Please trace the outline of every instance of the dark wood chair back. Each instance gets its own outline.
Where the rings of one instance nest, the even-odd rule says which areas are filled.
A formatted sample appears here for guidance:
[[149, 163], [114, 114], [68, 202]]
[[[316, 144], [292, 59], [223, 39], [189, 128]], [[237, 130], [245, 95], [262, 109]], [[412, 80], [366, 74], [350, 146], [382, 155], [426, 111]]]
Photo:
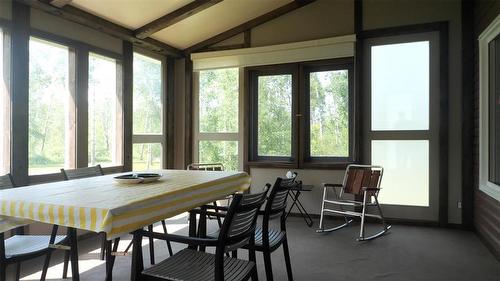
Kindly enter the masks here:
[[254, 237], [254, 233], [258, 212], [265, 201], [268, 189], [266, 187], [263, 192], [254, 194], [236, 194], [233, 198], [228, 210], [226, 217], [219, 233], [218, 242], [219, 240], [219, 245], [223, 245], [223, 247], [217, 250], [227, 252], [240, 248], [249, 243], [250, 239]]
[[72, 169], [61, 169], [61, 172], [66, 180], [70, 180], [84, 178], [99, 176], [100, 176], [104, 175], [103, 171], [100, 165], [96, 165], [96, 166], [82, 168]]
[[[344, 179], [342, 192], [345, 193], [357, 195], [363, 195], [363, 187], [374, 187], [379, 188], [382, 177], [383, 172], [383, 168], [379, 166], [365, 165], [349, 165], [346, 170], [346, 173]], [[378, 191], [369, 191], [368, 194], [369, 195], [376, 193]]]
[[187, 170], [193, 170], [212, 171], [224, 171], [224, 167], [222, 163], [192, 163], [187, 166]]

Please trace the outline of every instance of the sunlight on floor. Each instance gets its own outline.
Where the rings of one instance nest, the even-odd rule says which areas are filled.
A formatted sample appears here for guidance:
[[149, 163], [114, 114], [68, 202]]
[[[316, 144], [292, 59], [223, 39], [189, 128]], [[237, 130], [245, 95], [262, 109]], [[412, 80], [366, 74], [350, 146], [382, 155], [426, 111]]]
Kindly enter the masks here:
[[[99, 266], [104, 266], [105, 262], [100, 260], [100, 248], [96, 248], [84, 254], [80, 253], [79, 260], [79, 270], [80, 274]], [[186, 219], [183, 223], [173, 222], [187, 217], [187, 213], [186, 213], [167, 219], [167, 229], [168, 233], [175, 233], [189, 225]], [[62, 262], [49, 267], [46, 280], [62, 280], [63, 264]], [[118, 251], [124, 251], [131, 241], [131, 236], [129, 236], [125, 239], [121, 239], [118, 247]], [[20, 279], [26, 281], [35, 281], [40, 279], [42, 271], [42, 270]], [[160, 222], [153, 227], [155, 232], [163, 233], [163, 228]], [[150, 240], [144, 239], [142, 243], [143, 247], [148, 245]], [[68, 270], [68, 278], [71, 278], [71, 264]], [[132, 249], [128, 250], [131, 254]]]

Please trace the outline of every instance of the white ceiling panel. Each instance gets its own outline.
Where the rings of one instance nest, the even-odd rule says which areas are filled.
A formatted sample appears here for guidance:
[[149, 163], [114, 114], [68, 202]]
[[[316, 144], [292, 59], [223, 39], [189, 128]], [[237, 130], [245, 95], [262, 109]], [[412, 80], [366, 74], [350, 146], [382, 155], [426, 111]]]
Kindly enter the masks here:
[[136, 29], [150, 22], [175, 10], [195, 0], [74, 0], [70, 3], [73, 6], [110, 21], [116, 24], [132, 29]]
[[292, 1], [293, 0], [225, 0], [205, 10], [156, 33], [152, 37], [178, 48], [184, 49], [204, 40], [212, 37], [231, 28], [275, 9]]

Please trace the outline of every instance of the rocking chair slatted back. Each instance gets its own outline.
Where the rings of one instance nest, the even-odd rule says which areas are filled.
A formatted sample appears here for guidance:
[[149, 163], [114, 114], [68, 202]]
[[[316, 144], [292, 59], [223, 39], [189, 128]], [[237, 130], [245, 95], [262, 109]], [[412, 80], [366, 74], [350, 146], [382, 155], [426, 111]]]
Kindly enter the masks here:
[[[344, 180], [343, 189], [343, 193], [358, 195], [363, 195], [363, 187], [379, 187], [382, 174], [382, 168], [376, 166], [354, 165], [349, 165], [346, 171], [346, 175]], [[367, 195], [373, 195], [376, 191], [370, 191]]]

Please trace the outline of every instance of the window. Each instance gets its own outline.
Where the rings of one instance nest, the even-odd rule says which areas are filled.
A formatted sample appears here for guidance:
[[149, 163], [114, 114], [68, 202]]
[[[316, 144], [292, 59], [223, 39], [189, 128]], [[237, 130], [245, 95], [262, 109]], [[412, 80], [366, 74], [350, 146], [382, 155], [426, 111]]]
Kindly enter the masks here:
[[138, 53], [134, 53], [133, 84], [133, 170], [137, 171], [148, 170], [161, 169], [166, 166], [166, 157], [165, 153], [166, 143], [164, 109], [165, 104], [164, 100], [163, 69], [164, 62], [160, 59], [158, 59]]
[[195, 119], [194, 150], [194, 161], [202, 163], [222, 163], [226, 170], [238, 170], [242, 168], [242, 162], [240, 156], [240, 141], [239, 94], [240, 88], [238, 68], [227, 68], [229, 69], [206, 70], [195, 73], [195, 93], [197, 93], [197, 98], [195, 98]]
[[336, 59], [331, 60], [281, 65], [248, 68], [250, 105], [249, 136], [249, 164], [264, 161], [286, 166], [291, 166], [300, 168], [345, 163], [353, 161], [352, 112], [353, 105], [351, 101], [353, 86], [353, 59]]
[[0, 28], [0, 131], [4, 133], [0, 138], [0, 174], [5, 174], [9, 172], [10, 160], [10, 110], [9, 85], [9, 69], [10, 69], [8, 61], [8, 48], [4, 48], [5, 44], [7, 41], [7, 35]]
[[94, 166], [98, 164], [105, 166], [116, 166], [121, 164], [121, 146], [117, 143], [121, 141], [121, 123], [118, 117], [120, 110], [119, 96], [117, 92], [117, 64], [116, 60], [92, 53], [89, 53], [89, 60], [88, 95], [88, 166]]
[[70, 132], [70, 128], [74, 128], [74, 124], [71, 124], [70, 111], [69, 67], [70, 49], [65, 46], [31, 37], [29, 44], [29, 157], [28, 169], [30, 175], [53, 173], [58, 173], [61, 168], [72, 168], [71, 158], [71, 149], [75, 147]]
[[500, 185], [500, 34], [494, 40], [489, 43], [489, 85], [490, 83], [489, 92], [489, 106], [488, 110], [489, 118], [489, 125], [488, 129], [489, 141], [489, 181], [497, 185]]
[[258, 104], [257, 125], [257, 150], [258, 156], [264, 156], [291, 157], [292, 151], [292, 143], [291, 139], [292, 131], [292, 75], [288, 74], [282, 74], [280, 75], [263, 75], [258, 77], [258, 83], [257, 100]]
[[480, 117], [479, 166], [479, 188], [485, 193], [500, 201], [500, 148], [499, 150], [500, 142], [500, 81], [500, 16], [498, 16], [483, 32], [479, 37], [479, 63], [480, 113]]

